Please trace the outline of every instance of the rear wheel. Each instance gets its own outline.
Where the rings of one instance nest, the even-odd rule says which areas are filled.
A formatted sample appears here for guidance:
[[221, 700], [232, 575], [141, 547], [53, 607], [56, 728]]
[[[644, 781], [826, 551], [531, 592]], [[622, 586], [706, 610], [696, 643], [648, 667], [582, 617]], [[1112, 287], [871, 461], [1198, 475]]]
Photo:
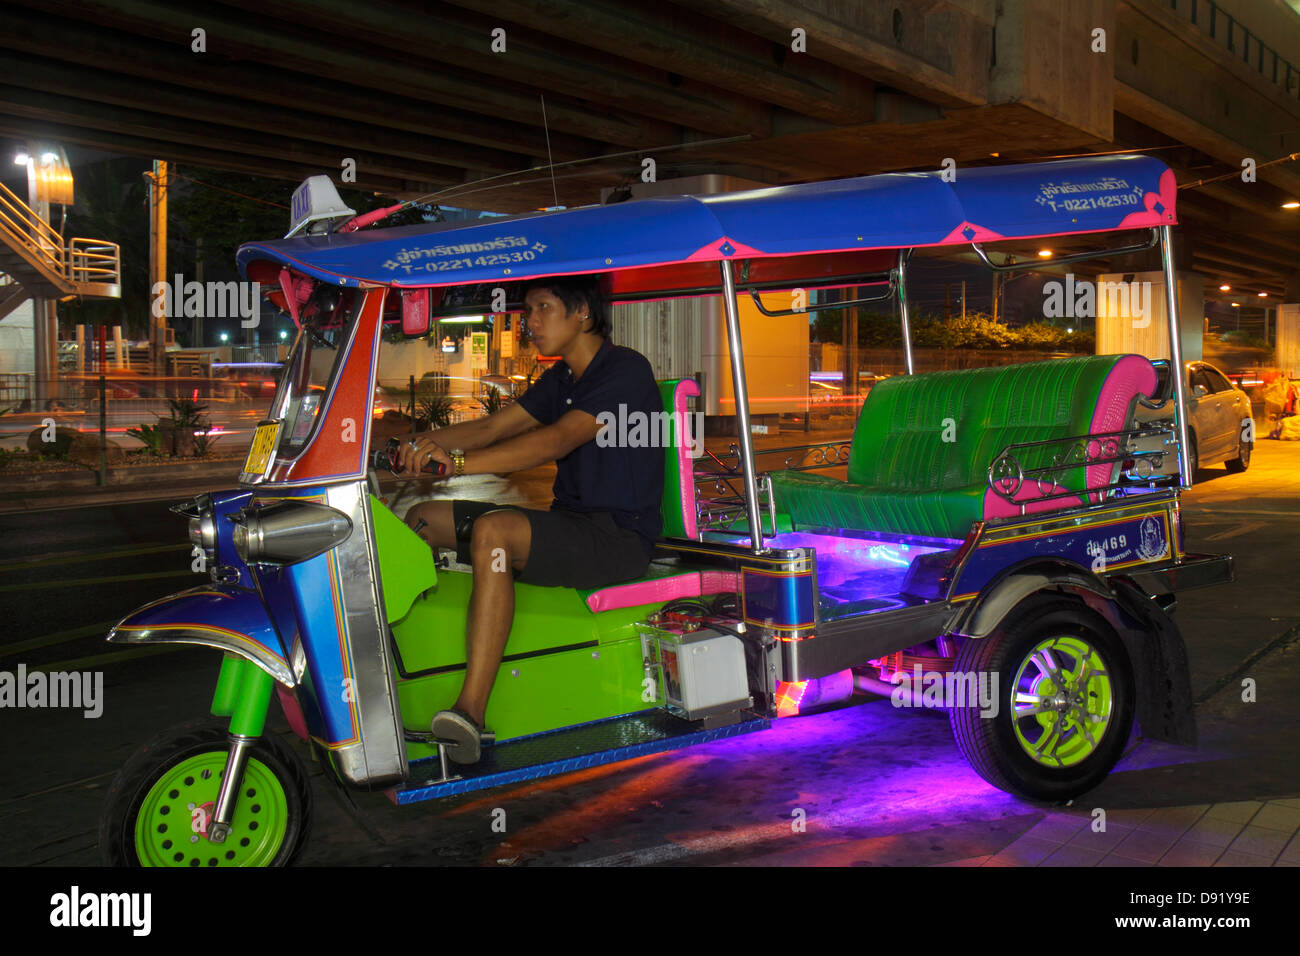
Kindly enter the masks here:
[[312, 799], [309, 781], [300, 759], [276, 737], [262, 737], [252, 748], [239, 789], [229, 835], [223, 843], [212, 843], [206, 834], [225, 767], [229, 745], [225, 722], [208, 718], [166, 730], [135, 753], [120, 771], [109, 792], [100, 827], [100, 849], [103, 862], [110, 866], [232, 867], [233, 866], [288, 866], [304, 847], [310, 827]]
[[1120, 757], [1132, 726], [1134, 693], [1131, 666], [1120, 638], [1105, 620], [1082, 603], [1053, 593], [1027, 597], [987, 638], [965, 641], [958, 654], [954, 670], [973, 674], [976, 681], [994, 681], [995, 712], [984, 716], [976, 700], [950, 710], [950, 722], [957, 744], [973, 769], [997, 788], [1033, 800], [1060, 802], [1084, 793], [1102, 781]]

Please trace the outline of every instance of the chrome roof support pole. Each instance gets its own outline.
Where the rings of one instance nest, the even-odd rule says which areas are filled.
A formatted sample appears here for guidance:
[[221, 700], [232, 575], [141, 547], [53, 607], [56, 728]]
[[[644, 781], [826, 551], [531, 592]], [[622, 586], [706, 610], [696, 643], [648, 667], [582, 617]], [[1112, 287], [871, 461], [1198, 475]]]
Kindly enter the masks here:
[[906, 281], [906, 264], [912, 253], [912, 249], [900, 249], [898, 256], [898, 263], [896, 271], [897, 283], [897, 292], [900, 309], [902, 337], [907, 373], [914, 374], [914, 367], [911, 340]]
[[1190, 488], [1192, 477], [1188, 472], [1189, 467], [1185, 413], [1186, 406], [1185, 383], [1186, 377], [1181, 346], [1181, 329], [1178, 308], [1177, 291], [1171, 227], [1166, 225], [1159, 227], [1161, 256], [1167, 302], [1167, 315], [1171, 354], [1170, 372], [1174, 387], [1176, 425], [1179, 447], [1179, 462], [1182, 488]]
[[724, 309], [731, 363], [739, 445], [743, 472], [746, 512], [753, 550], [758, 553], [764, 549], [754, 460], [753, 439], [750, 422], [747, 387], [744, 364], [735, 284], [731, 261], [721, 260], [720, 267], [722, 280]]

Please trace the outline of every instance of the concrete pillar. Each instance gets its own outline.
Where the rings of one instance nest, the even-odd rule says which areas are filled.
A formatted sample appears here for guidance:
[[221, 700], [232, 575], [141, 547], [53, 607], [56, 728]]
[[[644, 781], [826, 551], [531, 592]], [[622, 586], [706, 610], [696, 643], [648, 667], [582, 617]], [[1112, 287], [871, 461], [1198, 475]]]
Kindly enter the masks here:
[[1277, 310], [1275, 363], [1291, 378], [1300, 377], [1300, 303], [1293, 302], [1280, 305]]

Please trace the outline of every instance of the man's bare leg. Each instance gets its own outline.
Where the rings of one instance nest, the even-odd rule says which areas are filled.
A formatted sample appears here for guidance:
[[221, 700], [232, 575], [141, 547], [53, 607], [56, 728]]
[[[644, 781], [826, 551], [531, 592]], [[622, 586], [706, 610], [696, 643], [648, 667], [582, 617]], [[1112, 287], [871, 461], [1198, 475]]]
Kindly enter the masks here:
[[[413, 528], [419, 527], [416, 533], [432, 547], [456, 548], [453, 504], [452, 500], [436, 500], [421, 503], [411, 508], [405, 519], [407, 525]], [[424, 525], [419, 525], [420, 520], [424, 520]]]
[[531, 545], [531, 526], [527, 517], [517, 511], [503, 510], [484, 514], [475, 521], [471, 541], [474, 584], [470, 602], [467, 633], [467, 669], [464, 683], [455, 707], [470, 715], [479, 726], [483, 726], [486, 707], [504, 652], [513, 620], [515, 602], [513, 570], [522, 570], [526, 565]]

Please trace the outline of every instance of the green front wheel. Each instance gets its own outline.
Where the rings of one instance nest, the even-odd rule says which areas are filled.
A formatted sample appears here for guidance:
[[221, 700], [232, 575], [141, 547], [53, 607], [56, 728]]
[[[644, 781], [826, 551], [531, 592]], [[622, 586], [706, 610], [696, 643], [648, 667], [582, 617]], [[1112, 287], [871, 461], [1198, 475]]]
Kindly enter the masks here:
[[309, 781], [300, 759], [276, 737], [262, 737], [252, 746], [239, 789], [229, 835], [220, 844], [209, 839], [208, 830], [227, 760], [229, 735], [224, 721], [208, 718], [166, 730], [136, 752], [120, 771], [109, 792], [100, 827], [100, 850], [104, 865], [192, 867], [281, 866], [290, 865], [304, 847], [311, 823], [312, 799]]

